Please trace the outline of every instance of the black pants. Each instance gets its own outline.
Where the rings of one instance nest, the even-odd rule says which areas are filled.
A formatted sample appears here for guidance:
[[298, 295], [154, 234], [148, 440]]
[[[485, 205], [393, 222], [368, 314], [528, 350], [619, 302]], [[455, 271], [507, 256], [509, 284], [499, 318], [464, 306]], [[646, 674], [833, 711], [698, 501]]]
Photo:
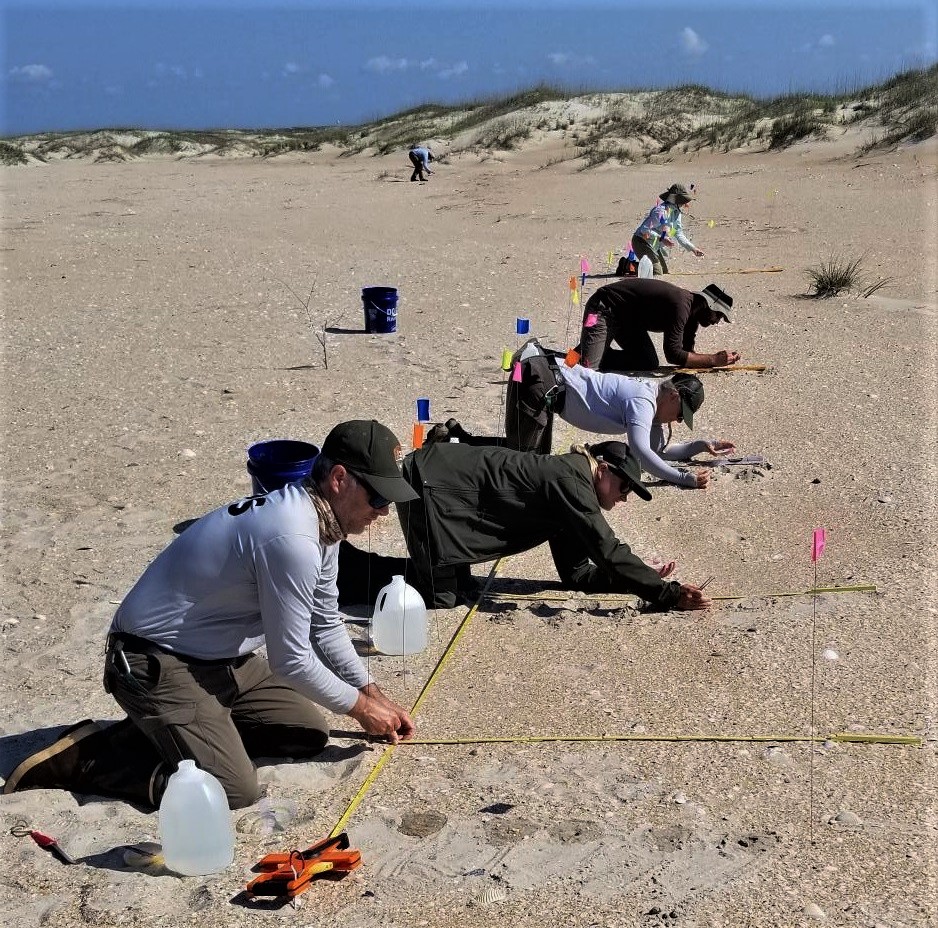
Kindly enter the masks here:
[[517, 351], [512, 360], [512, 373], [516, 364], [520, 364], [520, 382], [513, 374], [509, 376], [506, 399], [505, 435], [507, 447], [514, 450], [550, 454], [552, 447], [552, 429], [554, 412], [562, 409], [562, 388], [558, 386], [552, 363], [545, 354], [538, 354], [521, 361], [520, 356], [530, 342]]
[[[634, 321], [628, 311], [621, 309], [615, 310], [607, 306], [601, 293], [596, 293], [588, 300], [584, 310], [580, 342], [581, 363], [588, 368], [605, 372], [623, 372], [656, 370], [660, 364], [656, 350], [648, 331]], [[619, 349], [613, 349], [610, 344], [614, 341], [619, 345]]]
[[409, 153], [409, 158], [414, 167], [414, 170], [410, 178], [411, 181], [422, 181], [426, 180], [424, 173], [424, 163], [414, 152]]

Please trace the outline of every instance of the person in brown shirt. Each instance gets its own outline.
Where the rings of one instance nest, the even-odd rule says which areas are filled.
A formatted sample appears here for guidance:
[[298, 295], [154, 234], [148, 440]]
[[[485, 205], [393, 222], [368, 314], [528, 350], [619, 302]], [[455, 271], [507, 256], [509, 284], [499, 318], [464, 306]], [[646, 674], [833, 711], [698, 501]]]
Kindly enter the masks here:
[[[664, 353], [668, 363], [684, 368], [700, 368], [731, 365], [741, 360], [738, 352], [724, 349], [709, 354], [694, 351], [698, 328], [710, 326], [722, 321], [731, 322], [733, 298], [715, 284], [710, 284], [699, 292], [691, 292], [668, 282], [651, 278], [626, 278], [599, 288], [585, 304], [579, 349], [582, 364], [591, 369], [605, 371], [642, 371], [657, 369], [661, 363], [648, 332], [662, 332]], [[614, 340], [619, 349], [609, 347]]]

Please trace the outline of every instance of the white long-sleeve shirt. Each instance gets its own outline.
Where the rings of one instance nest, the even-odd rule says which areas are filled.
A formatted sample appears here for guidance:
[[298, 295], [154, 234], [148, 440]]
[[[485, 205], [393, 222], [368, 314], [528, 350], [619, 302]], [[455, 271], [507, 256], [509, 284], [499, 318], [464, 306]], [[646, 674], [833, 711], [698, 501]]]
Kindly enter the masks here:
[[683, 461], [707, 450], [706, 439], [668, 445], [662, 425], [653, 421], [662, 382], [653, 379], [629, 377], [621, 374], [596, 371], [577, 365], [570, 367], [561, 364], [560, 369], [567, 388], [561, 418], [574, 427], [598, 434], [626, 434], [629, 445], [645, 471], [658, 479], [688, 487], [696, 487], [695, 474], [671, 466], [667, 460]]
[[320, 541], [318, 516], [308, 493], [299, 482], [262, 497], [252, 497], [211, 512], [190, 526], [156, 557], [124, 599], [113, 620], [111, 630], [139, 636], [169, 650], [200, 659], [224, 659], [251, 653], [266, 643], [270, 668], [300, 693], [332, 711], [344, 714], [356, 704], [359, 689], [373, 681], [353, 647], [337, 605], [338, 544], [326, 545]]

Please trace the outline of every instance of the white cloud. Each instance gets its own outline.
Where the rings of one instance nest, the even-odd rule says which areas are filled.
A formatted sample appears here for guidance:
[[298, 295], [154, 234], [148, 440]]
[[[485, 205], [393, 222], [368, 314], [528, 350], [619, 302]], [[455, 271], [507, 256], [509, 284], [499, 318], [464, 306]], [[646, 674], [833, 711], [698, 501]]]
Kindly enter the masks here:
[[587, 65], [593, 65], [597, 62], [593, 56], [589, 55], [584, 56], [574, 55], [564, 52], [554, 52], [547, 55], [552, 64], [557, 67], [573, 67]]
[[336, 81], [329, 75], [325, 73], [319, 73], [317, 80], [318, 85], [323, 88], [328, 88], [332, 86]]
[[431, 57], [420, 62], [419, 66], [421, 70], [433, 70], [438, 68], [439, 64], [436, 59]]
[[12, 79], [27, 82], [32, 82], [39, 83], [51, 80], [53, 76], [53, 72], [50, 68], [43, 64], [30, 64], [22, 66], [10, 68], [9, 75]]
[[463, 60], [447, 68], [440, 70], [438, 76], [442, 79], [449, 79], [450, 77], [459, 76], [468, 72], [469, 68], [468, 63]]
[[818, 44], [822, 47], [830, 47], [834, 46], [835, 42], [834, 37], [829, 34], [823, 34], [819, 40]]
[[680, 40], [684, 51], [691, 55], [699, 56], [708, 51], [709, 46], [697, 32], [689, 27], [684, 27], [680, 34]]
[[409, 63], [406, 58], [392, 59], [387, 56], [378, 56], [367, 61], [365, 66], [368, 70], [372, 70], [381, 73], [386, 73], [392, 71], [401, 71], [405, 70], [409, 67]]
[[290, 61], [292, 62], [286, 62], [283, 67], [282, 72], [285, 75], [291, 75], [296, 74], [300, 72], [300, 67], [297, 63]]

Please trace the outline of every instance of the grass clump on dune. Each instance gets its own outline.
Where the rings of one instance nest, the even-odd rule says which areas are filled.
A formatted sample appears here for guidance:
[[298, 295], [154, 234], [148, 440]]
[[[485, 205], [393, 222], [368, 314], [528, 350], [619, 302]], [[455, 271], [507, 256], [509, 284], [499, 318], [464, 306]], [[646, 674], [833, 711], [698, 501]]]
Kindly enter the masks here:
[[869, 297], [890, 281], [891, 277], [881, 278], [871, 283], [868, 277], [862, 270], [862, 258], [848, 258], [841, 256], [832, 256], [819, 265], [806, 270], [811, 288], [811, 296], [821, 299], [834, 297], [844, 292], [858, 292], [864, 297]]

